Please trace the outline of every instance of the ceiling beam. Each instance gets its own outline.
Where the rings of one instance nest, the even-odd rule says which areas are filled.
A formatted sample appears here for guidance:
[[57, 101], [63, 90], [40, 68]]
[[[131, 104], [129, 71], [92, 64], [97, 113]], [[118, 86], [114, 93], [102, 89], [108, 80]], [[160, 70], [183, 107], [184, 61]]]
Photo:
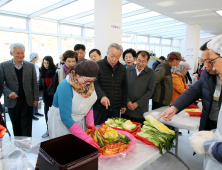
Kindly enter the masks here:
[[137, 31], [142, 30], [152, 28], [156, 26], [156, 27], [160, 26], [164, 25], [163, 26], [176, 23], [179, 23], [179, 21], [174, 20], [172, 21], [162, 22], [151, 25], [140, 26], [132, 28], [126, 29], [121, 30], [124, 32], [132, 32], [134, 31], [139, 32]]
[[125, 5], [131, 3], [126, 0], [123, 0], [122, 3], [122, 5]]
[[62, 23], [63, 23], [71, 21], [77, 19], [81, 18], [94, 14], [94, 10], [89, 10], [91, 11], [87, 11], [73, 16], [62, 19], [57, 22]]
[[1, 0], [0, 3], [0, 8], [12, 1], [13, 0]]
[[83, 25], [83, 27], [94, 26], [94, 21], [92, 22], [90, 22]]
[[167, 28], [163, 27], [165, 28], [155, 29], [156, 28], [142, 32], [139, 33], [141, 34], [149, 32], [147, 33], [152, 34], [166, 32], [181, 29], [186, 29], [186, 24], [182, 25], [177, 26], [179, 27], [165, 27]]
[[125, 18], [137, 15], [144, 13], [151, 12], [151, 10], [147, 9], [141, 9], [136, 11], [135, 11], [123, 14], [122, 17], [123, 18]]
[[61, 1], [57, 3], [47, 7], [31, 14], [27, 17], [32, 18], [33, 18], [46, 13], [62, 7], [74, 2], [78, 0], [64, 0], [62, 1]]
[[150, 22], [151, 21], [160, 19], [167, 18], [166, 16], [162, 15], [159, 16], [151, 17], [143, 19], [133, 21], [127, 22], [122, 24], [122, 27], [133, 25], [142, 23], [146, 22]]

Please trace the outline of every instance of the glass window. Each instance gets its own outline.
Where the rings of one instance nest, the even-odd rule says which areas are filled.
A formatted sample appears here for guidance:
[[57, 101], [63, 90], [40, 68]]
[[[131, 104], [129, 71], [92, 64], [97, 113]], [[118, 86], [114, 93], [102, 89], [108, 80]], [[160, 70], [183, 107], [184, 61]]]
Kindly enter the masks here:
[[180, 46], [181, 41], [179, 40], [173, 40], [173, 46]]
[[11, 17], [7, 16], [0, 15], [0, 26], [6, 27], [17, 28], [22, 29], [26, 29], [26, 20], [22, 18]]
[[123, 51], [125, 51], [125, 50], [130, 48], [135, 49], [135, 44], [127, 43], [122, 43]]
[[14, 0], [0, 8], [2, 9], [1, 10], [12, 12], [14, 12], [28, 15], [35, 12], [45, 8], [46, 7], [50, 6], [62, 0], [40, 0], [36, 1], [28, 0]]
[[57, 34], [57, 23], [55, 22], [46, 21], [33, 19], [31, 21], [31, 30], [34, 32], [43, 32], [48, 33]]
[[56, 37], [51, 36], [37, 35], [33, 35], [32, 33], [32, 51], [38, 53], [39, 57], [39, 63], [37, 63], [41, 65], [43, 58], [48, 55], [53, 57], [54, 63], [55, 64], [57, 64], [59, 60], [58, 51], [58, 38]]
[[152, 51], [152, 53], [155, 53], [157, 58], [158, 57], [160, 56], [160, 46], [150, 46], [149, 52], [150, 51]]
[[74, 1], [74, 2], [59, 8], [50, 12], [46, 13], [42, 15], [41, 16], [41, 17], [53, 19], [59, 20], [62, 19], [72, 16], [89, 11], [94, 9], [94, 0], [77, 0], [79, 1]]
[[161, 55], [165, 57], [167, 57], [167, 56], [171, 51], [171, 47], [166, 47], [162, 46], [162, 51]]
[[127, 4], [122, 6], [122, 14], [128, 13], [131, 12], [138, 10], [143, 9], [143, 7], [133, 3], [129, 3]]
[[161, 42], [162, 40], [162, 44], [167, 45], [171, 45], [171, 39], [162, 39]]
[[176, 52], [180, 52], [180, 48], [178, 47], [174, 47], [172, 48], [173, 50], [172, 51]]
[[146, 45], [144, 44], [137, 44], [137, 50], [146, 50]]
[[94, 40], [88, 39], [86, 39], [85, 42], [86, 50], [86, 54], [85, 59], [89, 59], [89, 51], [91, 51], [94, 47]]
[[61, 25], [61, 33], [64, 34], [79, 35], [81, 36], [81, 27], [78, 27], [66, 25]]
[[91, 29], [85, 28], [85, 36], [90, 37], [94, 37], [94, 29]]
[[12, 59], [12, 55], [11, 57], [10, 52], [9, 46], [13, 43], [17, 42], [22, 43], [25, 47], [26, 48], [25, 52], [25, 56], [24, 60], [28, 60], [29, 53], [28, 42], [28, 34], [23, 33], [9, 32], [4, 31], [0, 31], [0, 63], [8, 60]]
[[148, 37], [144, 36], [138, 36], [136, 37], [137, 41], [138, 42], [142, 42], [147, 43], [148, 41]]
[[125, 42], [135, 42], [135, 38], [136, 36], [137, 35], [133, 34], [122, 33], [122, 41]]
[[160, 38], [150, 37], [150, 43], [155, 44], [160, 44]]
[[61, 50], [63, 54], [66, 50], [74, 50], [74, 46], [77, 44], [83, 44], [83, 40], [81, 39], [72, 38], [68, 37], [62, 37], [61, 40]]

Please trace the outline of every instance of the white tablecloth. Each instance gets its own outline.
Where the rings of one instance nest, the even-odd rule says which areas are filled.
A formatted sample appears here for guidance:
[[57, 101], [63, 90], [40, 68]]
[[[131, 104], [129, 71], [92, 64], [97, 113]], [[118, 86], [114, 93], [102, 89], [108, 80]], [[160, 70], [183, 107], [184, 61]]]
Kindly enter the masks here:
[[[186, 115], [182, 114], [179, 113], [174, 116], [173, 117], [171, 121], [166, 121], [161, 118], [159, 121], [167, 125], [169, 125], [179, 129], [184, 129], [192, 131], [199, 129], [200, 121], [200, 117], [189, 116], [184, 116]], [[160, 115], [163, 112], [168, 108], [170, 107], [168, 106], [164, 106], [166, 107], [163, 107], [147, 112], [144, 113], [144, 117], [148, 115], [152, 115], [153, 117], [157, 119]]]
[[159, 154], [159, 149], [156, 147], [152, 147], [154, 146], [147, 145], [142, 142], [138, 140], [137, 139], [137, 143], [134, 149], [130, 152], [125, 155], [118, 157], [105, 159], [99, 159], [99, 170], [142, 170], [145, 168], [161, 156], [161, 154]]

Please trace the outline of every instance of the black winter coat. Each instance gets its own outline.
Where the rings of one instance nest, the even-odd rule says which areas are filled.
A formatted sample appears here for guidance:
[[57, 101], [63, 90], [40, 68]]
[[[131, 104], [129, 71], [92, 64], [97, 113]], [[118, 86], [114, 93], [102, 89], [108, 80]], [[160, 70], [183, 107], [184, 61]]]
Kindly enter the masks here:
[[45, 74], [44, 73], [40, 73], [39, 80], [39, 90], [42, 90], [43, 92], [43, 102], [49, 104], [47, 105], [51, 105], [53, 101], [53, 97], [56, 91], [58, 84], [58, 79], [56, 72], [56, 68], [54, 72], [50, 72], [50, 75], [49, 73], [48, 78], [52, 78], [53, 85], [52, 85], [48, 87], [46, 87], [45, 76]]
[[107, 57], [97, 62], [98, 66], [99, 64], [99, 70], [95, 84], [95, 90], [97, 94], [98, 99], [97, 100], [93, 107], [95, 109], [102, 110], [106, 110], [106, 107], [102, 105], [100, 101], [103, 96], [106, 96], [110, 101], [110, 105], [108, 109], [112, 111], [115, 110], [119, 110], [124, 107], [125, 108], [126, 108], [127, 94], [127, 89], [126, 72], [126, 68], [119, 62], [117, 63], [117, 67], [115, 71], [113, 71], [113, 69], [110, 65], [107, 60]]
[[[174, 106], [178, 109], [178, 113], [193, 103], [200, 98], [202, 98], [203, 109], [200, 121], [200, 125], [199, 130], [211, 130], [211, 120], [209, 119], [209, 115], [211, 110], [213, 99], [213, 95], [215, 90], [216, 84], [216, 75], [212, 75], [207, 72], [205, 68], [201, 74], [200, 79], [195, 83], [188, 89], [177, 98], [172, 104]], [[222, 95], [220, 93], [219, 103], [219, 107], [220, 109], [222, 99]]]

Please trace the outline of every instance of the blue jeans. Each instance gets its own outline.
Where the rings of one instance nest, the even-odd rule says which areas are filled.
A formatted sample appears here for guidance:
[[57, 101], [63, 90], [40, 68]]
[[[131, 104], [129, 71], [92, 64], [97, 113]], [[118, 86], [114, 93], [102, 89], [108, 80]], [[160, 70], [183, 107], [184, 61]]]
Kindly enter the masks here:
[[35, 107], [33, 107], [33, 117], [37, 112], [38, 114], [38, 105]]

